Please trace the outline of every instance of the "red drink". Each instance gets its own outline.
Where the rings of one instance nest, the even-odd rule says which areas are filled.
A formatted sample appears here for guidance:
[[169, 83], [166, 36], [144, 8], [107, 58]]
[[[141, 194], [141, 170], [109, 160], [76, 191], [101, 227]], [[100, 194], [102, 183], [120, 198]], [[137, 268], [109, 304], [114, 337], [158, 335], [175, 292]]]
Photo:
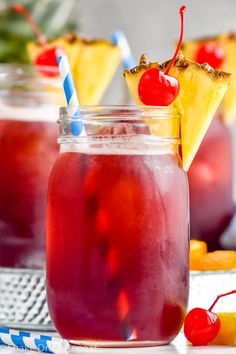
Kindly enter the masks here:
[[13, 65], [0, 65], [0, 163], [1, 167], [0, 180], [0, 267], [41, 268], [45, 268], [45, 238], [46, 196], [48, 178], [53, 163], [58, 153], [58, 147], [56, 141], [59, 132], [56, 124], [58, 105], [60, 97], [57, 92], [56, 80], [38, 77], [38, 73], [31, 67], [17, 67]]
[[220, 115], [217, 115], [214, 119], [201, 145], [188, 173], [190, 196], [190, 213], [191, 237], [197, 239], [206, 241], [210, 250], [220, 249], [220, 237], [222, 233], [226, 228], [231, 220], [234, 212], [233, 197], [233, 183], [232, 178], [233, 174], [232, 167], [232, 146], [231, 135], [228, 129], [224, 124]]
[[6, 120], [0, 120], [0, 164], [2, 167], [0, 175], [0, 266], [7, 267], [17, 267], [40, 268], [44, 267], [45, 253], [45, 236], [46, 196], [47, 182], [51, 167], [57, 155], [58, 151], [56, 140], [58, 133], [55, 123]]
[[[134, 141], [138, 135], [114, 136], [107, 146], [106, 136], [99, 140], [90, 141], [91, 145], [84, 147], [83, 138], [78, 138], [78, 144], [70, 145], [71, 141], [62, 145], [62, 152], [54, 164], [49, 183], [47, 221], [47, 291], [50, 314], [58, 332], [65, 338], [77, 341], [109, 341], [112, 346], [116, 340], [119, 345], [130, 345], [146, 341], [145, 345], [167, 343], [176, 336], [182, 325], [187, 303], [188, 293], [188, 194], [186, 176], [179, 166], [179, 158], [177, 154], [177, 146], [163, 145], [157, 137], [155, 147], [151, 135], [142, 135], [139, 141]], [[121, 114], [132, 115], [132, 109], [130, 114], [121, 110]], [[68, 122], [63, 131], [68, 130]], [[130, 132], [133, 128], [125, 130]]]

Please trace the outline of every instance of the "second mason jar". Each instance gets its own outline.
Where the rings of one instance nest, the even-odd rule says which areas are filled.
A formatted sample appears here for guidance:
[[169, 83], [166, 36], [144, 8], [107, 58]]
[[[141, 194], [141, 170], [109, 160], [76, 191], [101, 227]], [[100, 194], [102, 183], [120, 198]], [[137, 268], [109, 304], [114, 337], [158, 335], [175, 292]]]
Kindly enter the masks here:
[[215, 116], [208, 131], [205, 136], [188, 173], [190, 196], [190, 212], [191, 238], [206, 241], [209, 250], [216, 250], [222, 247], [220, 238], [232, 219], [235, 209], [233, 199], [233, 159], [232, 155], [233, 151], [231, 134], [229, 128], [225, 125], [222, 114], [219, 111]]
[[60, 81], [44, 75], [33, 66], [24, 66], [1, 64], [0, 69], [0, 163], [1, 167], [0, 180], [0, 267], [41, 269], [45, 268], [45, 229], [46, 207], [46, 194], [48, 178], [52, 165], [59, 151], [56, 141], [58, 134], [56, 123], [59, 106], [64, 100]]
[[[53, 167], [49, 181], [47, 215], [47, 296], [51, 318], [60, 335], [75, 344], [92, 344], [104, 346], [134, 346], [168, 344], [180, 331], [186, 311], [188, 295], [189, 263], [189, 243], [188, 236], [189, 220], [188, 191], [186, 175], [182, 170], [179, 154], [179, 123], [177, 113], [164, 107], [116, 107], [81, 107], [79, 117], [74, 116], [75, 108], [62, 108], [59, 121], [60, 129], [60, 153]], [[84, 126], [84, 132], [79, 136], [73, 136], [76, 124]]]

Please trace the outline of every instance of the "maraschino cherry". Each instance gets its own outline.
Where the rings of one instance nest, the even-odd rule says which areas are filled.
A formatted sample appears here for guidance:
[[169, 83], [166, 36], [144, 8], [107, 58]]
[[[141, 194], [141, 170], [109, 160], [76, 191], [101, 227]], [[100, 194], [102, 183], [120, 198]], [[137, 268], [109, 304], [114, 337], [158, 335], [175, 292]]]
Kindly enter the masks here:
[[[37, 56], [34, 63], [39, 69], [39, 71], [48, 76], [54, 77], [59, 75], [58, 66], [56, 57], [56, 53], [57, 47], [49, 47], [48, 42], [37, 23], [23, 5], [17, 3], [12, 5], [12, 10], [23, 15], [27, 20], [35, 33], [40, 44], [44, 50]], [[52, 67], [52, 70], [47, 69], [46, 67]], [[44, 68], [39, 68], [44, 65]]]
[[179, 11], [181, 19], [181, 28], [179, 41], [176, 50], [172, 59], [165, 72], [163, 72], [157, 68], [151, 68], [146, 71], [145, 72], [140, 79], [138, 89], [139, 97], [143, 104], [147, 105], [160, 106], [166, 106], [172, 103], [177, 96], [180, 89], [178, 80], [174, 77], [169, 75], [169, 71], [174, 63], [177, 56], [182, 43], [184, 28], [184, 12], [187, 6], [182, 6]]
[[221, 69], [223, 64], [225, 60], [225, 52], [223, 48], [223, 47], [218, 44], [211, 42], [207, 42], [200, 44], [200, 45], [196, 54], [196, 61], [201, 64], [206, 63], [207, 63], [213, 68], [217, 70], [217, 69]]
[[201, 308], [195, 308], [190, 311], [187, 315], [185, 319], [184, 326], [184, 333], [187, 339], [195, 346], [199, 346], [206, 345], [216, 337], [220, 329], [221, 323], [220, 325], [220, 320], [216, 313], [212, 312], [214, 307], [220, 298], [236, 293], [236, 290], [234, 290], [220, 295], [219, 294], [211, 306], [208, 310]]

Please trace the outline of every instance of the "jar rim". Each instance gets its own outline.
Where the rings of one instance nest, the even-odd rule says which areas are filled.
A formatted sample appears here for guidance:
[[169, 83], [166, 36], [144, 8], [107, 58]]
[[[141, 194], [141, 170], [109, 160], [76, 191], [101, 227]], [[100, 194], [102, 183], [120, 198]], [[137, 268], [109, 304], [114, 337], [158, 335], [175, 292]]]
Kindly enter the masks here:
[[29, 64], [0, 63], [0, 90], [1, 88], [1, 84], [5, 88], [15, 86], [20, 84], [24, 85], [30, 84], [29, 85], [33, 83], [35, 86], [42, 87], [44, 86], [58, 88], [62, 88], [62, 84], [59, 76], [55, 77], [47, 76], [42, 74], [42, 70], [51, 74], [55, 74], [56, 70], [59, 70], [55, 67], [49, 66], [40, 66]]
[[149, 140], [151, 136], [155, 139], [161, 139], [165, 141], [175, 140], [176, 144], [179, 142], [180, 134], [180, 115], [176, 108], [170, 107], [147, 106], [129, 105], [99, 105], [95, 106], [69, 106], [60, 107], [60, 117], [58, 121], [61, 133], [61, 141], [65, 141], [68, 137], [74, 141], [81, 140], [81, 132], [85, 136], [112, 136], [123, 135], [147, 135]]
[[[76, 118], [82, 120], [86, 120], [93, 119], [96, 117], [100, 118], [109, 116], [113, 119], [119, 119], [124, 118], [128, 120], [134, 118], [134, 114], [136, 120], [145, 118], [160, 119], [167, 119], [180, 118], [180, 115], [175, 107], [164, 106], [160, 106], [132, 105], [110, 105], [92, 105], [70, 106], [64, 106], [60, 107], [60, 117], [58, 121], [59, 123], [63, 120]], [[80, 112], [77, 114], [75, 118], [75, 112]]]

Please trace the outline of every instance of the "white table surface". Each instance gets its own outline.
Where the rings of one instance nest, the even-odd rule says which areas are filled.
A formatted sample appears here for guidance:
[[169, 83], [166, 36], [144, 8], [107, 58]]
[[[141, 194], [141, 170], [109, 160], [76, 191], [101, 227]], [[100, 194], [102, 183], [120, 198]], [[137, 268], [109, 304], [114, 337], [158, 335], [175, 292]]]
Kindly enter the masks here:
[[[192, 354], [236, 354], [236, 347], [216, 346], [210, 346], [194, 347], [187, 345], [184, 337], [182, 332], [171, 345], [157, 347], [147, 348], [141, 348], [119, 349], [100, 349], [94, 348], [89, 350], [88, 348], [81, 348], [77, 347], [74, 351], [73, 349], [68, 353], [104, 354], [137, 354], [135, 353], [145, 354]], [[31, 353], [38, 353], [35, 351], [25, 351], [22, 349], [13, 348], [4, 346], [0, 346], [0, 354], [8, 354]]]

